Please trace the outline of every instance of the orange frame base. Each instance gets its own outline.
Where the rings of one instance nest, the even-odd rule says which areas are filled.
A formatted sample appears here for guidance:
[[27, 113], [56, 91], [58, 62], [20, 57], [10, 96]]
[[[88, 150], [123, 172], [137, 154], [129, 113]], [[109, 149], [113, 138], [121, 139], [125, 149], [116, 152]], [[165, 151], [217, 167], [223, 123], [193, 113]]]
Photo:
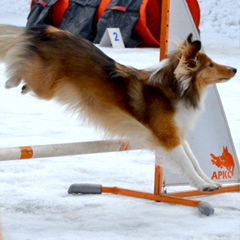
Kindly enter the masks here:
[[163, 188], [162, 169], [158, 166], [155, 167], [154, 192], [155, 193], [149, 193], [131, 190], [124, 189], [116, 187], [102, 187], [101, 192], [126, 196], [138, 198], [160, 202], [164, 202], [166, 203], [183, 205], [193, 207], [198, 207], [201, 201], [195, 200], [185, 199], [188, 197], [205, 196], [203, 195], [211, 196], [211, 195], [224, 193], [231, 192], [239, 192], [240, 190], [240, 184], [238, 184], [230, 186], [223, 187], [220, 189], [211, 193], [206, 193], [195, 190], [191, 191], [171, 193], [163, 193]]

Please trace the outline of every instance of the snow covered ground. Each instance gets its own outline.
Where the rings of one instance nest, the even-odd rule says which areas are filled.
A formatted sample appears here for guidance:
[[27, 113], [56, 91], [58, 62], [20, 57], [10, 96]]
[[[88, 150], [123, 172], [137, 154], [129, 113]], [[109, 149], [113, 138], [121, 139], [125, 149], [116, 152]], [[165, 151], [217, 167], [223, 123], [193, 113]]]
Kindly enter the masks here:
[[[152, 192], [153, 184], [154, 158], [151, 153], [140, 151], [134, 152], [103, 154], [63, 157], [26, 161], [17, 161], [1, 162], [0, 173], [0, 200], [1, 222], [4, 240], [68, 240], [109, 239], [120, 240], [124, 239], [205, 240], [240, 240], [240, 193], [232, 193], [199, 198], [214, 206], [215, 214], [210, 217], [204, 216], [195, 208], [166, 204], [112, 195], [97, 195], [71, 196], [66, 193], [70, 184], [77, 182], [99, 183], [105, 186], [115, 186]], [[75, 115], [65, 112], [63, 108], [56, 103], [40, 101], [29, 95], [21, 96], [20, 89], [6, 90], [4, 84], [6, 77], [4, 73], [4, 65], [0, 64], [0, 124], [1, 128], [0, 137], [0, 146], [4, 147], [86, 141], [101, 139], [101, 135], [97, 133], [92, 129], [80, 123]], [[217, 62], [235, 67], [240, 71], [240, 1], [230, 0], [213, 0], [209, 1], [199, 0], [202, 11], [201, 35], [205, 51]], [[240, 113], [238, 104], [240, 99], [240, 73], [229, 82], [218, 87], [229, 123], [236, 149], [239, 156], [240, 150]], [[158, 60], [159, 54], [157, 49], [127, 49], [123, 51], [114, 49], [102, 49], [109, 55], [121, 63], [141, 68], [155, 64]], [[10, 1], [0, 1], [0, 23], [9, 23], [17, 25], [25, 25], [29, 6], [29, 0]]]

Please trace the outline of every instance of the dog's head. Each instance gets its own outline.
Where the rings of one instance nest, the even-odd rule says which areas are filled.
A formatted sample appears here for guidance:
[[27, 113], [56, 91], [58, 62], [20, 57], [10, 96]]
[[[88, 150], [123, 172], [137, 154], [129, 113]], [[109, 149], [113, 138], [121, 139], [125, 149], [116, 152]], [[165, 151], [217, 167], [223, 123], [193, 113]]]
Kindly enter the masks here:
[[176, 96], [173, 98], [179, 98], [183, 99], [195, 107], [197, 107], [200, 99], [201, 94], [206, 87], [210, 85], [228, 80], [234, 76], [237, 71], [235, 68], [230, 67], [218, 64], [212, 61], [205, 53], [201, 52], [201, 42], [198, 40], [193, 41], [193, 37], [191, 33], [184, 42], [178, 46], [176, 51], [172, 52], [168, 57], [162, 67], [154, 72], [151, 76], [149, 80], [150, 84], [159, 85], [160, 87], [164, 87], [167, 91], [171, 91], [171, 95]]
[[[201, 52], [201, 42], [198, 40], [193, 41], [193, 37], [191, 33], [185, 42], [179, 46], [176, 55], [179, 60], [174, 72], [177, 82], [178, 80], [182, 91], [188, 90], [194, 84], [197, 88], [202, 89], [210, 85], [225, 81], [230, 79], [234, 76], [237, 71], [237, 69], [231, 67], [218, 64], [209, 58], [205, 53]], [[170, 58], [174, 58], [173, 54]]]

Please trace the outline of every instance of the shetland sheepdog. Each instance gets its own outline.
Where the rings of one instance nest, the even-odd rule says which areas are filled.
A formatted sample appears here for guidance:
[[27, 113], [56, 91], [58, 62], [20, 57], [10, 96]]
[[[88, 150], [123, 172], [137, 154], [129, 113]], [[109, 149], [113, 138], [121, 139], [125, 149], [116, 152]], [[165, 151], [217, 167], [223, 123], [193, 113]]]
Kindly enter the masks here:
[[173, 52], [164, 61], [161, 67], [154, 69], [146, 69], [140, 70], [120, 64], [107, 56], [95, 46], [89, 42], [66, 31], [60, 30], [51, 26], [41, 26], [28, 29], [5, 25], [0, 25], [0, 60], [6, 64], [8, 79], [5, 84], [6, 88], [16, 87], [23, 81], [22, 93], [33, 92], [38, 98], [47, 100], [54, 99], [67, 106], [74, 111], [78, 111], [81, 116], [97, 127], [101, 127], [107, 134], [114, 137], [127, 138], [132, 145], [136, 144], [143, 148], [157, 151], [159, 156], [156, 160], [156, 165], [166, 166], [186, 178], [191, 185], [204, 192], [209, 192], [219, 189], [221, 185], [210, 180], [201, 169], [185, 138], [203, 107], [203, 99], [208, 86], [228, 80], [234, 76], [237, 70], [231, 67], [220, 65], [214, 62], [205, 54], [201, 52], [201, 42], [193, 39], [192, 34]]

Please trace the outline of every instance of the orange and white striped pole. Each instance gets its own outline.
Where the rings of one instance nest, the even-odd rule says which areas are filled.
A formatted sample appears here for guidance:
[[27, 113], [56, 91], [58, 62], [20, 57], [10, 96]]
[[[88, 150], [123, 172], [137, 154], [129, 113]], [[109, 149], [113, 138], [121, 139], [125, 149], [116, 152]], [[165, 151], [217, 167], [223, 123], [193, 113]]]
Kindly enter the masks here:
[[100, 141], [82, 142], [74, 143], [54, 144], [46, 145], [26, 146], [7, 148], [0, 148], [0, 161], [19, 160], [25, 160], [35, 158], [42, 158], [51, 157], [66, 156], [73, 155], [90, 154], [97, 153], [112, 152], [121, 151], [134, 150], [141, 149], [136, 147], [131, 149], [127, 141], [113, 140], [106, 140], [104, 141]]

